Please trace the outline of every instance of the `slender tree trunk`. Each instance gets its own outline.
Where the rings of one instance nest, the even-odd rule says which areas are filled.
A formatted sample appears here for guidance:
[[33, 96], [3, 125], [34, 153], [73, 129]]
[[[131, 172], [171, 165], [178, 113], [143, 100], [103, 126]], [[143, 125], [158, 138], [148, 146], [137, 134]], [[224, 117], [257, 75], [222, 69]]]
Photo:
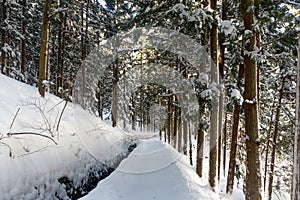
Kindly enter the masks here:
[[59, 28], [58, 39], [58, 44], [57, 61], [57, 79], [56, 90], [56, 94], [61, 97], [62, 97], [61, 91], [60, 88], [63, 88], [63, 69], [61, 65], [62, 59], [62, 28]]
[[[196, 171], [200, 178], [201, 176], [202, 178], [203, 166], [203, 158], [204, 140], [204, 132], [203, 115], [205, 111], [205, 105], [201, 105], [199, 101], [199, 125], [197, 133], [197, 147], [196, 166]], [[201, 44], [202, 46], [206, 46], [208, 42], [208, 30], [204, 28], [203, 33], [201, 33]], [[209, 4], [208, 0], [205, 0], [201, 2], [202, 4], [202, 8], [206, 8]]]
[[[234, 109], [233, 116], [232, 136], [231, 141], [230, 157], [229, 164], [227, 179], [227, 185], [226, 192], [231, 194], [233, 190], [234, 180], [235, 171], [236, 165], [236, 160], [237, 142], [238, 134], [239, 122], [241, 106], [242, 105], [236, 104]], [[242, 64], [240, 64], [239, 69], [238, 80], [238, 84], [237, 85], [239, 89], [242, 85], [242, 81], [244, 76], [244, 65]]]
[[280, 87], [279, 93], [279, 97], [278, 104], [276, 110], [275, 122], [274, 127], [274, 132], [272, 142], [272, 147], [273, 145], [271, 156], [270, 170], [269, 177], [268, 194], [269, 200], [272, 200], [273, 182], [274, 173], [275, 165], [275, 159], [276, 151], [277, 141], [279, 130], [279, 124], [282, 100], [284, 91], [284, 82], [285, 78], [282, 78], [281, 89]]
[[245, 87], [244, 98], [245, 122], [246, 140], [247, 162], [246, 185], [246, 200], [262, 200], [261, 191], [261, 181], [260, 164], [259, 141], [258, 121], [257, 94], [257, 77], [256, 62], [255, 58], [251, 57], [251, 54], [254, 53], [256, 42], [256, 38], [254, 32], [254, 10], [252, 9], [254, 5], [254, 0], [242, 0], [241, 4], [242, 8], [242, 13], [245, 29], [245, 31], [250, 31], [253, 33], [248, 37], [247, 35], [247, 42], [245, 42], [244, 64], [245, 68]]
[[269, 130], [267, 132], [267, 138], [266, 151], [264, 169], [265, 169], [264, 174], [264, 181], [263, 183], [265, 193], [266, 191], [266, 183], [267, 179], [268, 165], [268, 160], [269, 152], [270, 142], [271, 132], [273, 124], [273, 120], [274, 108], [273, 109], [274, 105], [274, 103], [271, 109], [271, 114], [269, 126]]
[[227, 147], [226, 149], [227, 145], [227, 116], [228, 118], [227, 114], [225, 114], [225, 118], [223, 132], [223, 171], [225, 176], [226, 170], [226, 153]]
[[42, 28], [41, 39], [40, 55], [39, 66], [39, 72], [38, 89], [41, 96], [44, 97], [46, 89], [43, 83], [43, 81], [47, 80], [47, 74], [48, 66], [47, 68], [48, 58], [48, 54], [49, 38], [49, 32], [50, 22], [49, 15], [51, 0], [45, 0], [44, 7], [44, 11]]
[[296, 128], [295, 133], [294, 148], [294, 152], [293, 179], [292, 186], [291, 199], [294, 200], [300, 200], [300, 172], [299, 174], [300, 168], [300, 32], [298, 32], [298, 60], [297, 79], [296, 99]]
[[[182, 121], [180, 117], [179, 117], [178, 124], [179, 122], [178, 129], [178, 152], [181, 152], [182, 150]], [[180, 116], [180, 112], [179, 115]]]
[[[47, 42], [48, 40], [46, 51], [47, 51], [46, 56], [47, 54], [46, 61], [46, 80], [49, 80], [50, 78], [50, 35], [51, 31], [50, 33], [51, 26], [50, 28], [51, 24], [49, 23], [48, 33], [47, 36], [48, 34]], [[50, 84], [49, 82], [49, 87], [47, 87], [45, 88], [45, 92], [51, 91], [50, 90]]]
[[149, 88], [147, 89], [146, 98], [146, 130], [149, 131], [150, 131], [150, 109], [149, 94]]
[[[219, 137], [218, 146], [218, 180], [220, 180], [221, 168], [221, 163], [222, 145], [222, 138], [224, 142], [224, 136], [225, 138], [226, 136], [222, 135], [223, 125], [223, 115], [224, 99], [223, 88], [222, 88], [220, 93], [219, 102], [219, 116], [218, 133]], [[225, 34], [221, 32], [219, 40], [220, 47], [219, 62], [219, 73], [220, 77], [219, 78], [220, 84], [222, 84], [224, 78], [225, 60], [225, 44], [224, 46], [225, 40]], [[223, 0], [222, 3], [222, 11], [221, 16], [222, 20], [227, 20], [227, 0]], [[223, 163], [225, 162], [226, 158], [226, 147], [223, 152]], [[224, 173], [223, 173], [225, 176], [225, 168], [223, 169]], [[226, 145], [226, 140], [225, 142], [225, 147]]]
[[167, 131], [168, 143], [171, 144], [171, 120], [172, 116], [171, 103], [171, 97], [168, 95], [172, 92], [168, 91], [167, 94], [168, 94], [167, 98], [168, 104], [167, 102], [168, 106], [168, 112], [167, 127]]
[[[216, 177], [217, 179], [218, 149], [218, 123], [219, 107], [218, 96], [214, 94], [213, 93], [212, 107], [210, 119], [210, 149], [209, 172], [209, 183], [212, 189], [215, 191], [215, 187], [217, 186]], [[212, 59], [211, 66], [211, 82], [215, 84], [218, 84], [219, 80], [218, 73], [219, 73], [218, 68], [218, 59], [217, 54], [218, 48], [217, 25], [215, 24], [214, 23], [210, 31], [210, 45], [211, 61]], [[210, 0], [210, 7], [212, 10], [216, 10], [217, 6], [217, 1], [215, 0]]]
[[197, 143], [197, 156], [196, 167], [196, 171], [199, 177], [202, 177], [203, 167], [203, 152], [204, 146], [203, 148], [204, 142], [204, 133], [203, 128], [199, 128], [198, 130]]
[[[191, 167], [193, 164], [192, 149], [192, 131], [190, 125], [191, 127], [191, 123], [189, 121], [189, 156], [190, 160], [189, 158], [190, 162]], [[194, 129], [193, 126], [192, 129]]]
[[187, 155], [187, 144], [188, 140], [187, 142], [188, 138], [188, 126], [187, 122], [188, 123], [186, 119], [184, 119], [183, 122], [183, 151], [184, 155]]
[[174, 95], [173, 94], [174, 98], [174, 119], [173, 134], [173, 140], [174, 148], [176, 149], [177, 142], [177, 138], [178, 122], [178, 101], [176, 96]]
[[118, 106], [118, 90], [119, 72], [119, 67], [118, 58], [113, 66], [113, 92], [112, 109], [112, 127], [116, 127], [117, 125]]
[[[202, 34], [201, 32], [201, 43], [204, 47], [205, 46], [208, 44], [208, 40], [209, 30], [206, 28], [205, 27]], [[201, 5], [202, 9], [206, 8], [209, 4], [209, 0], [203, 0], [201, 1], [202, 7]]]
[[27, 3], [26, 0], [23, 0], [22, 3], [22, 17], [23, 15], [22, 22], [22, 36], [23, 36], [22, 40], [22, 44], [21, 59], [21, 71], [24, 77], [24, 81], [26, 81], [26, 37], [27, 15], [26, 11], [27, 7]]
[[136, 130], [136, 107], [135, 103], [136, 105], [134, 93], [132, 93], [131, 102], [132, 108], [131, 113], [132, 111], [131, 115], [132, 119], [132, 130]]
[[[63, 95], [60, 90], [60, 88], [63, 88], [63, 81], [64, 83], [63, 76], [63, 72], [64, 74], [63, 67], [63, 54], [64, 48], [63, 50], [64, 45], [63, 44], [64, 40], [63, 36], [64, 30], [64, 17], [62, 12], [60, 13], [59, 14], [59, 18], [61, 23], [59, 28], [58, 35], [58, 44], [57, 61], [57, 70], [56, 74], [57, 78], [56, 89], [56, 94], [61, 97], [63, 97]], [[62, 5], [60, 1], [60, 5], [62, 8]]]
[[163, 130], [164, 128], [164, 141], [166, 144], [167, 140], [167, 135], [166, 130], [166, 126], [164, 126]]
[[103, 93], [103, 86], [104, 88], [102, 80], [98, 80], [98, 92], [96, 94], [97, 100], [98, 114], [101, 119], [102, 121], [103, 119], [103, 100], [104, 102]]
[[[259, 119], [260, 109], [260, 68], [261, 67], [257, 66], [257, 101], [258, 113], [258, 117]], [[259, 21], [260, 21], [260, 6], [261, 0], [255, 0], [254, 2], [255, 10], [254, 12], [256, 20]], [[260, 31], [258, 30], [257, 29], [255, 34], [256, 40], [256, 46], [258, 50], [259, 50], [261, 46], [260, 35]]]
[[6, 25], [7, 21], [6, 23], [7, 14], [6, 7], [7, 9], [6, 0], [2, 0], [2, 25], [3, 23], [2, 29], [1, 48], [1, 71], [3, 75], [5, 73], [6, 63], [6, 53], [5, 46], [7, 41], [6, 36]]

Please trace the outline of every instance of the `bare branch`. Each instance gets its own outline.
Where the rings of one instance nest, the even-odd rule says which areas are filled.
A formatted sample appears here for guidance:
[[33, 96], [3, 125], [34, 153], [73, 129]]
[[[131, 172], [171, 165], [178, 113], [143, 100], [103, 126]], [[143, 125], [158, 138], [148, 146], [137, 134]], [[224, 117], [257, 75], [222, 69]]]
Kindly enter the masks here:
[[18, 132], [14, 133], [7, 133], [8, 136], [21, 135], [33, 135], [42, 137], [46, 138], [50, 140], [56, 145], [57, 145], [57, 142], [52, 138], [46, 135], [40, 134], [41, 133], [27, 132]]
[[69, 100], [66, 100], [62, 111], [59, 118], [57, 125], [56, 131], [58, 131], [61, 120], [63, 114], [67, 105], [68, 101]]
[[11, 147], [7, 144], [3, 142], [0, 142], [0, 144], [1, 144], [8, 147], [9, 151], [9, 156], [12, 157], [13, 157], [12, 151]]
[[14, 123], [19, 111], [20, 111], [20, 109], [19, 107], [14, 117], [10, 126], [10, 130], [11, 129]]

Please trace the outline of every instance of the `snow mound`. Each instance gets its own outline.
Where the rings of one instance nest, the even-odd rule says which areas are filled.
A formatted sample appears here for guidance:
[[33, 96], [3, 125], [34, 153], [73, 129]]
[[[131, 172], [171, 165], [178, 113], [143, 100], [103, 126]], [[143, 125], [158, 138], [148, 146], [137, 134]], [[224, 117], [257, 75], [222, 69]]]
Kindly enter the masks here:
[[204, 185], [203, 183], [192, 167], [187, 163], [186, 159], [169, 145], [155, 139], [148, 140], [141, 140], [137, 147], [128, 157], [129, 158], [123, 160], [118, 168], [110, 176], [99, 183], [97, 187], [86, 196], [81, 199], [84, 200], [117, 200], [121, 199], [130, 200], [151, 200], [155, 199], [164, 200], [196, 200], [203, 199], [207, 200], [212, 199], [221, 199], [218, 195], [210, 190], [208, 186]]
[[[121, 130], [110, 128], [98, 118], [91, 115], [78, 106], [68, 103], [60, 124], [58, 132], [56, 129], [57, 122], [65, 102], [61, 99], [51, 94], [47, 93], [45, 98], [41, 98], [36, 88], [17, 81], [0, 74], [0, 163], [0, 200], [13, 199], [47, 199], [51, 200], [58, 199], [68, 199], [65, 189], [65, 185], [61, 184], [58, 180], [64, 176], [73, 181], [73, 186], [76, 187], [87, 181], [89, 173], [94, 169], [99, 170], [111, 167], [119, 162], [128, 151], [128, 142]], [[29, 134], [9, 135], [8, 133], [38, 133], [49, 138]]]

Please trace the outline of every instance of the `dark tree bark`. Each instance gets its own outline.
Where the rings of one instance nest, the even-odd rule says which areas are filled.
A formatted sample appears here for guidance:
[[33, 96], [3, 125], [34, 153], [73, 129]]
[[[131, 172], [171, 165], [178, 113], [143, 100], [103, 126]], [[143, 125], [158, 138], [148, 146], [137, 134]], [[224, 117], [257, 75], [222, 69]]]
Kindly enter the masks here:
[[196, 167], [196, 171], [199, 177], [202, 177], [203, 167], [203, 151], [204, 147], [203, 149], [204, 139], [204, 133], [203, 128], [199, 128], [198, 130], [197, 143], [197, 154]]
[[190, 126], [192, 125], [189, 123], [189, 157], [191, 167], [193, 164], [192, 147], [192, 131]]
[[[222, 146], [222, 138], [224, 142], [224, 135], [222, 135], [223, 125], [223, 114], [224, 100], [224, 96], [223, 91], [220, 92], [219, 103], [219, 115], [218, 134], [219, 137], [218, 142], [218, 180], [220, 180], [221, 168]], [[221, 32], [219, 39], [220, 48], [219, 53], [220, 51], [219, 58], [219, 82], [222, 84], [224, 77], [224, 72], [225, 66], [224, 68], [225, 62], [225, 44], [224, 46], [225, 40], [225, 34]], [[222, 11], [221, 16], [222, 20], [227, 20], [227, 2], [228, 1], [224, 0], [222, 2]], [[223, 159], [226, 159], [226, 148], [223, 152], [224, 156], [223, 155]], [[225, 175], [225, 169], [223, 174]], [[226, 146], [226, 141], [225, 144]]]
[[100, 80], [98, 82], [98, 88], [99, 92], [98, 90], [96, 97], [97, 97], [97, 103], [98, 113], [99, 117], [103, 120], [103, 116], [104, 102], [104, 95], [103, 82], [104, 81]]
[[298, 32], [298, 60], [297, 79], [296, 99], [296, 128], [295, 133], [294, 148], [294, 152], [293, 181], [292, 187], [291, 198], [293, 200], [300, 200], [300, 152], [300, 104], [300, 32]]
[[[237, 144], [238, 132], [239, 122], [241, 106], [242, 105], [236, 104], [234, 109], [233, 116], [232, 136], [231, 141], [230, 156], [228, 172], [227, 179], [227, 185], [226, 192], [231, 194], [233, 190], [234, 180], [235, 171], [236, 163], [236, 156]], [[242, 64], [240, 64], [239, 69], [238, 80], [238, 84], [237, 85], [239, 89], [242, 85], [242, 81], [244, 76], [244, 65]]]
[[113, 92], [112, 109], [112, 127], [116, 127], [117, 125], [118, 106], [118, 90], [119, 72], [119, 65], [118, 58], [113, 66]]
[[281, 87], [279, 91], [279, 97], [278, 104], [276, 109], [276, 113], [275, 120], [273, 137], [272, 142], [272, 148], [270, 168], [269, 181], [268, 190], [268, 194], [269, 200], [272, 200], [273, 182], [274, 173], [275, 165], [275, 159], [276, 151], [277, 141], [279, 130], [279, 124], [281, 108], [282, 104], [282, 100], [284, 92], [284, 83], [285, 79], [283, 76], [282, 80]]
[[[196, 171], [200, 178], [201, 176], [202, 178], [203, 166], [203, 158], [204, 140], [204, 124], [202, 124], [203, 119], [203, 115], [205, 111], [205, 105], [203, 105], [199, 103], [199, 126], [197, 132], [197, 148], [196, 167]], [[208, 30], [206, 29], [204, 29], [202, 34], [201, 35], [201, 44], [202, 46], [206, 46], [208, 42]], [[202, 4], [202, 8], [204, 8], [208, 6], [209, 4], [208, 0], [205, 0], [201, 2]]]
[[187, 155], [187, 151], [188, 135], [188, 123], [186, 119], [184, 119], [183, 122], [183, 151], [184, 155]]
[[[132, 124], [132, 130], [136, 130], [136, 105], [134, 93], [132, 93], [131, 98], [131, 109], [132, 107], [131, 111], [132, 113], [131, 112]], [[160, 133], [160, 138], [161, 136], [161, 131]]]
[[[61, 11], [59, 14], [60, 23], [61, 23], [59, 28], [58, 35], [58, 43], [57, 62], [57, 69], [56, 74], [57, 78], [56, 89], [56, 94], [61, 97], [63, 97], [63, 94], [59, 92], [61, 91], [58, 89], [63, 88], [64, 79], [63, 74], [64, 74], [63, 65], [64, 43], [64, 39], [65, 25], [64, 20], [65, 22], [65, 17], [63, 13]], [[60, 1], [60, 5], [62, 8], [62, 5]]]
[[273, 124], [273, 120], [274, 108], [273, 109], [274, 105], [274, 103], [271, 109], [271, 114], [269, 126], [269, 130], [267, 132], [267, 140], [266, 149], [264, 169], [265, 169], [264, 174], [264, 179], [263, 183], [264, 191], [266, 191], [266, 183], [267, 179], [268, 165], [268, 160], [270, 145], [271, 132]]
[[27, 15], [26, 11], [27, 7], [27, 2], [28, 1], [24, 0], [22, 2], [22, 17], [23, 15], [22, 22], [22, 37], [23, 35], [22, 42], [21, 59], [21, 71], [24, 77], [24, 81], [26, 81], [26, 49], [26, 33], [27, 19]]
[[[245, 34], [247, 30], [246, 38], [244, 38], [245, 42], [244, 62], [245, 70], [245, 87], [244, 98], [245, 120], [246, 142], [247, 162], [246, 185], [246, 200], [262, 200], [261, 191], [261, 176], [260, 169], [259, 136], [258, 125], [257, 90], [257, 79], [256, 60], [250, 55], [254, 52], [256, 43], [256, 39], [254, 31], [254, 10], [252, 9], [254, 6], [254, 0], [242, 0], [241, 4], [242, 8], [242, 13], [245, 29]], [[248, 34], [250, 31], [250, 35]]]
[[223, 166], [224, 176], [226, 172], [226, 158], [227, 142], [227, 117], [228, 117], [226, 113], [225, 116], [223, 131]]
[[39, 72], [38, 89], [41, 96], [44, 97], [45, 95], [46, 88], [43, 83], [43, 81], [48, 80], [47, 73], [48, 75], [48, 68], [47, 63], [48, 65], [48, 59], [49, 55], [48, 55], [50, 31], [49, 32], [50, 24], [49, 14], [50, 8], [51, 0], [45, 0], [44, 7], [43, 22], [42, 26], [41, 41], [40, 53], [39, 68]]
[[177, 142], [177, 134], [178, 130], [177, 132], [178, 128], [178, 116], [179, 118], [178, 113], [179, 111], [177, 110], [179, 109], [178, 106], [178, 100], [175, 94], [174, 97], [174, 119], [173, 134], [173, 141], [174, 147], [176, 150]]
[[180, 112], [181, 113], [179, 110], [179, 114], [178, 127], [178, 144], [177, 146], [179, 147], [177, 148], [179, 153], [180, 152], [182, 151], [182, 120], [180, 116], [181, 116]]
[[[260, 108], [259, 110], [260, 106], [260, 68], [261, 67], [257, 66], [257, 100], [258, 110], [258, 114], [259, 116]], [[255, 0], [254, 3], [255, 9], [254, 7], [255, 11], [254, 12], [256, 20], [260, 21], [260, 6], [261, 0]], [[256, 46], [259, 50], [261, 46], [260, 34], [260, 31], [258, 30], [257, 29], [255, 34], [256, 40]]]
[[[209, 170], [209, 183], [212, 189], [215, 191], [217, 174], [218, 146], [218, 126], [219, 104], [218, 100], [219, 96], [213, 95], [212, 107], [210, 119], [210, 149]], [[211, 66], [211, 82], [218, 84], [219, 80], [218, 73], [219, 73], [218, 68], [218, 60], [217, 56], [218, 46], [217, 25], [218, 24], [213, 24], [211, 29], [210, 30], [210, 47], [211, 61], [212, 59]], [[210, 0], [210, 7], [213, 11], [217, 9], [217, 0]]]
[[6, 63], [6, 56], [5, 45], [7, 41], [6, 36], [6, 22], [7, 14], [6, 7], [7, 9], [6, 0], [3, 0], [2, 3], [2, 32], [1, 45], [2, 43], [1, 48], [1, 71], [3, 75], [5, 73]]

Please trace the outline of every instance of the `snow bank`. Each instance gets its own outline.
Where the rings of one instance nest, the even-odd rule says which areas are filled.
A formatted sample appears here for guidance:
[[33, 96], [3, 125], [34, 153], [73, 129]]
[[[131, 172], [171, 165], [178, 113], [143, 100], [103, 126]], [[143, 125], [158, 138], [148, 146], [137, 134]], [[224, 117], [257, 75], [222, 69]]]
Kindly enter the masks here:
[[[37, 89], [28, 85], [21, 83], [2, 75], [0, 75], [0, 158], [1, 163], [0, 168], [0, 199], [56, 199], [59, 197], [62, 199], [67, 199], [65, 188], [66, 186], [59, 183], [58, 179], [62, 177], [66, 177], [73, 182], [73, 186], [78, 186], [87, 181], [88, 175], [93, 170], [99, 170], [104, 167], [110, 167], [120, 160], [127, 152], [129, 141], [125, 140], [124, 134], [116, 129], [112, 129], [105, 125], [100, 119], [89, 114], [82, 109], [69, 103], [63, 115], [59, 131], [55, 131], [58, 119], [64, 104], [62, 100], [50, 94], [46, 94], [46, 99], [40, 98]], [[24, 132], [31, 132], [38, 133], [53, 139], [57, 144], [47, 138], [33, 135], [13, 135], [8, 138], [7, 133], [21, 133]], [[18, 109], [20, 109], [16, 117], [12, 126], [11, 126], [14, 116]]]

